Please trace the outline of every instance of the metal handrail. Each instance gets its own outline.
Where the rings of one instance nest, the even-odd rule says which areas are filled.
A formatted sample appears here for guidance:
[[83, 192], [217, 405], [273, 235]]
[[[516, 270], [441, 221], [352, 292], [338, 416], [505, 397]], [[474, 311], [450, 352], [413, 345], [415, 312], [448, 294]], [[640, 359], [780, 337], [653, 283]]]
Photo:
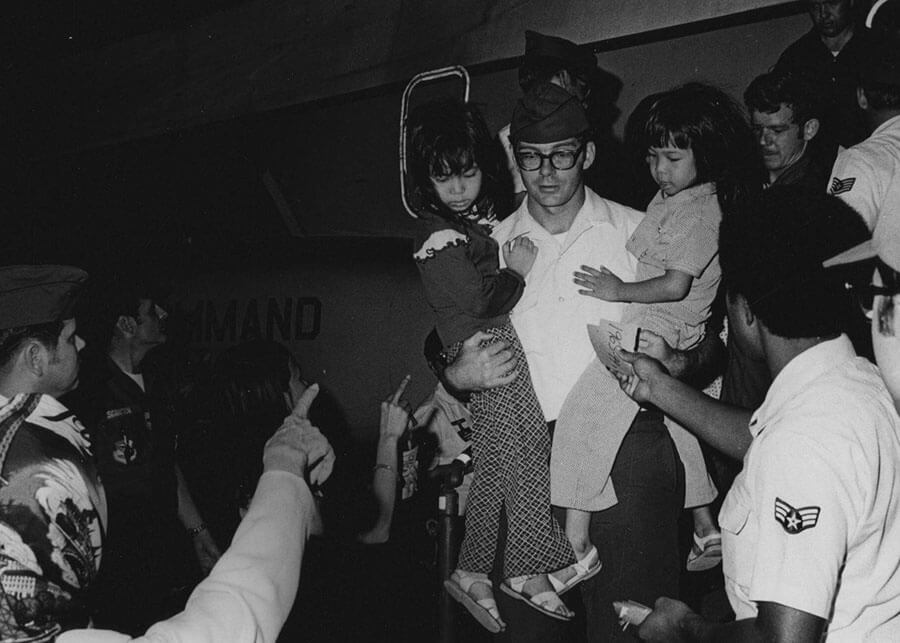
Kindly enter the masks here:
[[465, 67], [458, 65], [422, 72], [411, 79], [404, 90], [402, 97], [400, 120], [399, 151], [400, 167], [400, 178], [401, 200], [406, 211], [414, 218], [418, 218], [416, 213], [412, 209], [407, 201], [406, 184], [407, 169], [406, 164], [407, 147], [406, 134], [406, 125], [409, 103], [409, 99], [413, 89], [420, 84], [454, 76], [461, 77], [465, 84], [463, 101], [468, 103], [471, 84], [469, 74]]

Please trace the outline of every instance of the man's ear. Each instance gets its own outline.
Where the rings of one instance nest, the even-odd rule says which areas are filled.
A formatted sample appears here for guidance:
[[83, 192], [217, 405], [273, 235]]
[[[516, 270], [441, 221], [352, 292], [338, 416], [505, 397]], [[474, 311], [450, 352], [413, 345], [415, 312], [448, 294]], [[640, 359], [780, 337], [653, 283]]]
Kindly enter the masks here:
[[50, 352], [41, 342], [34, 340], [29, 340], [23, 349], [20, 358], [23, 365], [26, 371], [36, 378], [41, 378], [45, 372], [50, 361]]
[[123, 336], [128, 337], [133, 336], [136, 330], [137, 323], [134, 317], [124, 315], [120, 315], [116, 323], [115, 327]]
[[587, 141], [585, 144], [584, 156], [584, 160], [582, 166], [582, 170], [587, 170], [591, 166], [595, 159], [596, 151], [595, 143], [592, 141]]
[[805, 141], [809, 141], [813, 139], [817, 134], [820, 127], [820, 120], [816, 118], [812, 118], [807, 120], [802, 129], [803, 133], [803, 138]]
[[869, 105], [868, 99], [865, 93], [865, 90], [861, 87], [857, 87], [856, 94], [858, 106], [863, 110], [868, 109]]
[[748, 328], [752, 328], [756, 323], [757, 321], [745, 297], [741, 294], [735, 294], [734, 299], [735, 307], [743, 322]]

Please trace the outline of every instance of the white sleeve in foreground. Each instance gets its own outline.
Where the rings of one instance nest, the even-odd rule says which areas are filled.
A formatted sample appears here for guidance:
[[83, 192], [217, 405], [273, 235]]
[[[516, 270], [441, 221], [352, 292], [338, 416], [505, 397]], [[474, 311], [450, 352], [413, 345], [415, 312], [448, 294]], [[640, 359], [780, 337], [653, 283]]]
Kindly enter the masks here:
[[[197, 586], [181, 613], [150, 628], [144, 636], [133, 640], [145, 643], [191, 642], [198, 643], [229, 641], [240, 642], [274, 642], [290, 611], [297, 591], [302, 557], [315, 508], [312, 496], [303, 479], [286, 472], [263, 473], [247, 514], [241, 522], [230, 546], [205, 580]], [[132, 640], [123, 635], [95, 630], [78, 630], [65, 633], [58, 639], [59, 643], [101, 642], [116, 643]]]

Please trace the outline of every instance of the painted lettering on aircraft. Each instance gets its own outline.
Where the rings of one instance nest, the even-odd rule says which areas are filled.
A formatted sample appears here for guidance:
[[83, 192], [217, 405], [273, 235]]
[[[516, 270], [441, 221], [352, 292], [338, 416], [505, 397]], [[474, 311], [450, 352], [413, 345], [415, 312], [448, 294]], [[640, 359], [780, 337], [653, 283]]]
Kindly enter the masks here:
[[188, 323], [191, 330], [191, 341], [198, 344], [231, 343], [262, 339], [287, 342], [315, 339], [321, 330], [322, 302], [316, 297], [277, 298], [271, 297], [263, 301], [255, 298], [222, 300], [204, 299], [199, 300], [188, 315]]

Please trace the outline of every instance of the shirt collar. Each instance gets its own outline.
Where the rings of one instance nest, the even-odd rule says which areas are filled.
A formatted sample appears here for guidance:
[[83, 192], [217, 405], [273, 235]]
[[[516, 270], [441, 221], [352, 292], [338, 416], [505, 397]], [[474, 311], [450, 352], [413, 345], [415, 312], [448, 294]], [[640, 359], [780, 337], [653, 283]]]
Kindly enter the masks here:
[[755, 437], [765, 428], [771, 418], [775, 416], [803, 390], [812, 382], [850, 359], [856, 357], [855, 351], [848, 337], [843, 334], [834, 339], [823, 341], [804, 351], [792, 359], [774, 379], [763, 403], [752, 416], [749, 426], [750, 433]]
[[900, 125], [900, 115], [892, 117], [883, 123], [877, 128], [873, 132], [872, 136], [890, 128]]
[[[585, 200], [575, 217], [569, 230], [569, 236], [573, 231], [579, 233], [585, 229], [598, 225], [608, 224], [612, 223], [608, 207], [603, 203], [601, 198], [585, 185]], [[535, 220], [528, 210], [528, 196], [514, 213], [516, 219], [510, 238], [527, 233], [550, 234], [542, 225]]]
[[670, 208], [678, 206], [684, 203], [689, 202], [701, 197], [712, 195], [716, 193], [716, 186], [711, 181], [686, 188], [671, 196], [664, 196], [661, 191], [657, 193], [657, 197]]

